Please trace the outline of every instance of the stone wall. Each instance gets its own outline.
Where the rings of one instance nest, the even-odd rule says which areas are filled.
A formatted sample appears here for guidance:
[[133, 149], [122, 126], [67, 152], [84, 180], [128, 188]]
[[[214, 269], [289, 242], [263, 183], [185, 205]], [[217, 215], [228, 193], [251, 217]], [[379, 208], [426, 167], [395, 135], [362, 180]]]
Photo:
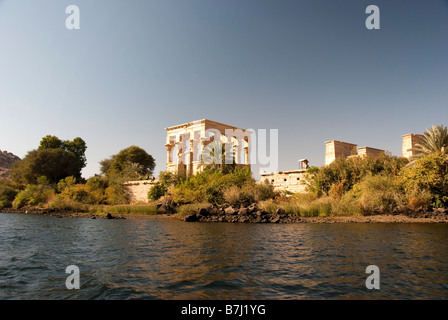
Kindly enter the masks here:
[[131, 203], [147, 203], [148, 201], [148, 193], [151, 188], [155, 184], [156, 180], [143, 180], [141, 181], [129, 181], [124, 184], [127, 188], [130, 194], [131, 198]]
[[282, 171], [274, 173], [268, 174], [270, 173], [262, 174], [261, 176], [260, 183], [266, 183], [266, 181], [272, 185], [276, 191], [288, 191], [294, 193], [306, 192], [305, 191], [306, 186], [305, 181], [305, 174], [306, 170], [292, 170], [288, 171]]
[[385, 154], [385, 152], [384, 150], [368, 147], [361, 147], [357, 149], [358, 155], [358, 156], [362, 157], [364, 156], [368, 156], [379, 157]]

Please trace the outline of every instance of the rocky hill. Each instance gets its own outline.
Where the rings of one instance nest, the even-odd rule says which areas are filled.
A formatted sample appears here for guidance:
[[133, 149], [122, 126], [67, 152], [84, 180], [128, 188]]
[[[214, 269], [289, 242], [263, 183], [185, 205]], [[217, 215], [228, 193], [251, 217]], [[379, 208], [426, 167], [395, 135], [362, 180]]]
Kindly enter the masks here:
[[5, 179], [9, 178], [9, 174], [8, 173], [11, 166], [14, 163], [21, 160], [19, 157], [9, 152], [0, 150], [0, 178], [5, 178]]

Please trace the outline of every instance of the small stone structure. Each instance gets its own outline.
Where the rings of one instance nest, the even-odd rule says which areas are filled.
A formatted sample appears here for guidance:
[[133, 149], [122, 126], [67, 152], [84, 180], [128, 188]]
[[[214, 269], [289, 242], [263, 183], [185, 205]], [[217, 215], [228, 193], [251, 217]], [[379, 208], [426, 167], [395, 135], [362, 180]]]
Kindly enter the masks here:
[[250, 139], [252, 132], [247, 130], [206, 119], [200, 120], [164, 128], [167, 132], [165, 145], [167, 153], [166, 170], [175, 173], [184, 173], [188, 176], [194, 175], [201, 170], [203, 163], [202, 155], [207, 145], [216, 141], [221, 141], [232, 154], [238, 167], [250, 167]]
[[281, 171], [273, 173], [260, 173], [261, 176], [260, 183], [268, 183], [273, 185], [275, 191], [288, 191], [293, 193], [297, 193], [304, 192], [306, 187], [305, 180], [305, 176], [306, 168], [301, 170], [297, 170]]
[[305, 177], [305, 173], [309, 163], [307, 159], [298, 159], [299, 168], [295, 170], [281, 171], [273, 173], [260, 172], [261, 180], [260, 178], [260, 183], [268, 183], [273, 185], [275, 191], [288, 191], [293, 193], [297, 193], [304, 192], [306, 188]]
[[126, 188], [127, 187], [131, 200], [130, 198], [132, 204], [139, 203], [147, 203], [148, 201], [148, 192], [157, 181], [158, 180], [143, 180], [139, 181], [129, 181], [123, 184]]

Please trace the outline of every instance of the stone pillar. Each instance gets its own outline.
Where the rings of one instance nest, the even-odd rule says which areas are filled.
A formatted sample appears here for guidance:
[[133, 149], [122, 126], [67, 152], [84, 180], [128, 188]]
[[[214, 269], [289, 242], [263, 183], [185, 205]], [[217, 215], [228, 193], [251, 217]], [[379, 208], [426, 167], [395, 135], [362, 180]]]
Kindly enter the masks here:
[[189, 176], [193, 175], [193, 161], [195, 153], [195, 143], [194, 139], [190, 139], [189, 142], [189, 152], [187, 162], [187, 175]]
[[240, 163], [240, 159], [238, 158], [240, 158], [239, 147], [236, 141], [233, 145], [233, 150], [234, 160], [236, 164], [239, 164]]
[[165, 145], [167, 152], [167, 164], [171, 163], [172, 161], [171, 156], [171, 152], [174, 146], [174, 144], [170, 144], [172, 143], [168, 144], [165, 144]]
[[248, 137], [244, 139], [245, 146], [244, 148], [245, 162], [244, 160], [245, 165], [249, 165], [250, 163], [250, 146], [251, 148], [250, 141], [250, 137]]
[[200, 147], [199, 161], [202, 162], [202, 155], [204, 151], [204, 149], [206, 146], [208, 141], [204, 140], [203, 136], [200, 140], [201, 148]]

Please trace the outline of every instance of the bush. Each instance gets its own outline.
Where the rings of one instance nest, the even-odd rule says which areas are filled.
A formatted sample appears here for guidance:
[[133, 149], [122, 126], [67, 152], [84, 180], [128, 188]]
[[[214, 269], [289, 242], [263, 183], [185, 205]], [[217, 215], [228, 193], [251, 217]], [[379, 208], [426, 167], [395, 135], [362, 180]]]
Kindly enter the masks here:
[[318, 196], [330, 195], [339, 198], [344, 194], [352, 189], [354, 185], [360, 182], [366, 175], [375, 175], [383, 173], [394, 176], [398, 176], [402, 168], [408, 163], [408, 159], [387, 156], [386, 154], [380, 157], [365, 156], [367, 157], [339, 158], [327, 166], [320, 168], [310, 168], [307, 172], [307, 186], [308, 190]]
[[108, 195], [111, 199], [111, 202], [115, 200], [113, 192], [117, 190], [111, 189], [109, 191], [109, 195], [106, 194], [106, 189], [108, 185], [106, 179], [99, 177], [93, 177], [87, 180], [86, 184], [77, 184], [66, 187], [61, 193], [61, 197], [64, 197], [81, 203], [88, 204], [108, 204]]
[[[219, 170], [211, 169], [207, 169], [178, 183], [169, 189], [168, 194], [172, 195], [174, 201], [183, 204], [205, 202], [216, 204], [222, 204], [227, 201], [224, 196], [225, 192], [229, 198], [229, 191], [225, 191], [233, 186], [242, 189], [245, 184], [250, 184], [255, 185], [255, 181], [252, 177], [251, 171], [247, 168], [241, 169], [237, 168], [229, 173], [225, 173]], [[246, 188], [240, 194], [240, 199], [243, 195], [246, 199], [251, 197], [251, 191]]]
[[106, 199], [107, 204], [111, 205], [128, 204], [130, 201], [130, 196], [128, 191], [127, 188], [120, 184], [113, 184], [111, 185], [105, 189], [105, 193]]
[[67, 211], [80, 213], [81, 212], [88, 212], [89, 210], [89, 206], [87, 205], [68, 198], [62, 197], [60, 195], [56, 195], [56, 196], [50, 198], [50, 199], [47, 205], [48, 208], [67, 212]]
[[385, 174], [381, 174], [377, 175], [369, 175], [363, 178], [362, 181], [353, 188], [353, 192], [358, 195], [356, 197], [358, 200], [358, 205], [362, 213], [367, 214], [377, 213], [390, 214], [405, 203], [405, 197], [404, 192], [398, 180], [394, 176]]
[[403, 185], [410, 199], [416, 194], [423, 192], [430, 195], [430, 203], [432, 207], [448, 207], [448, 159], [446, 155], [441, 153], [433, 153], [416, 160], [413, 166], [407, 167], [402, 170], [401, 175]]
[[7, 208], [11, 207], [14, 199], [17, 195], [19, 191], [16, 189], [12, 183], [6, 180], [0, 180], [0, 208]]
[[33, 206], [41, 205], [46, 204], [49, 199], [55, 195], [53, 188], [49, 185], [48, 180], [44, 177], [42, 177], [37, 180], [38, 184], [34, 185], [31, 184], [27, 185], [26, 189], [17, 194], [12, 204], [13, 208], [17, 209], [28, 205]]
[[176, 174], [169, 172], [160, 172], [159, 175], [159, 179], [149, 191], [148, 194], [148, 199], [154, 201], [155, 201], [166, 195], [169, 189], [172, 188], [182, 181], [180, 176]]

